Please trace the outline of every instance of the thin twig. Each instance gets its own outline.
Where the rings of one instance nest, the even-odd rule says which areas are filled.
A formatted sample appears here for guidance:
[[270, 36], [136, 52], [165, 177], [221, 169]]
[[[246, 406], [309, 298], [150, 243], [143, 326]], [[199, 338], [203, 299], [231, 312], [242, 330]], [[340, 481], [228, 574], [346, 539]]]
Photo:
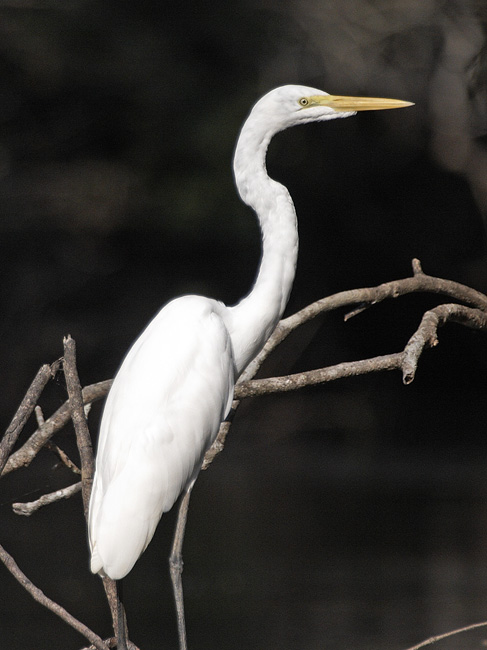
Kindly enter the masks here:
[[[206, 452], [201, 469], [206, 470], [210, 465], [218, 454], [220, 454], [223, 450], [227, 435], [231, 426], [231, 420], [225, 420], [220, 426], [217, 437], [211, 447]], [[241, 401], [235, 400], [232, 406], [232, 411], [235, 412]]]
[[414, 259], [412, 263], [414, 276], [381, 284], [375, 287], [370, 287], [345, 291], [320, 299], [281, 321], [261, 352], [251, 365], [260, 367], [263, 361], [290, 333], [303, 324], [323, 313], [355, 305], [363, 305], [363, 309], [353, 310], [354, 315], [369, 307], [391, 298], [395, 298], [412, 293], [431, 293], [444, 295], [483, 311], [487, 311], [487, 296], [480, 292], [465, 285], [452, 281], [427, 275], [422, 271], [419, 260]]
[[[69, 406], [69, 399], [50, 417], [46, 420], [44, 424], [31, 435], [24, 445], [11, 455], [6, 464], [3, 471], [3, 475], [20, 468], [28, 466], [32, 461], [40, 450], [51, 437], [68, 423], [71, 417]], [[83, 400], [84, 404], [92, 403], [106, 396], [112, 384], [112, 380], [108, 379], [85, 387], [82, 392]]]
[[405, 355], [403, 366], [403, 380], [406, 385], [413, 381], [420, 356], [426, 347], [435, 347], [438, 343], [438, 328], [449, 322], [455, 322], [474, 329], [487, 329], [487, 315], [484, 311], [454, 303], [440, 305], [428, 311], [424, 314], [419, 327], [410, 339], [404, 351]]
[[52, 366], [46, 364], [41, 367], [29, 388], [5, 434], [0, 444], [0, 474], [1, 474], [10, 453], [28, 419], [32, 413], [43, 390], [46, 385], [55, 372], [55, 364]]
[[8, 570], [35, 600], [54, 613], [85, 637], [97, 650], [108, 650], [108, 647], [101, 638], [86, 626], [74, 617], [61, 606], [49, 598], [37, 587], [32, 582], [20, 569], [11, 555], [0, 545], [0, 559]]
[[487, 626], [487, 621], [486, 621], [459, 628], [440, 635], [433, 636], [420, 643], [419, 644], [406, 649], [407, 650], [419, 650], [422, 648], [435, 643], [446, 638], [478, 628]]
[[44, 426], [45, 420], [42, 409], [39, 405], [37, 405], [34, 410], [38, 427]]
[[[107, 645], [110, 649], [118, 647], [117, 646], [117, 641], [115, 637], [109, 637], [111, 638], [105, 639], [106, 646]], [[140, 648], [133, 643], [134, 642], [128, 641], [128, 650], [140, 650]], [[91, 645], [91, 646], [80, 649], [82, 650], [95, 650], [95, 646]]]
[[336, 365], [289, 375], [248, 381], [237, 386], [235, 390], [236, 397], [240, 399], [276, 393], [296, 391], [302, 388], [333, 381], [344, 378], [378, 372], [401, 369], [404, 353], [400, 352], [368, 359], [341, 363]]
[[45, 447], [57, 455], [65, 466], [73, 472], [79, 475], [81, 474], [81, 470], [77, 466], [67, 455], [63, 450], [51, 441], [48, 441], [45, 445]]
[[[82, 476], [81, 490], [82, 488], [85, 517], [87, 517], [90, 494], [94, 468], [94, 462], [90, 439], [84, 411], [83, 397], [76, 368], [75, 351], [75, 343], [69, 335], [64, 341], [65, 347], [63, 365], [69, 397], [69, 408], [75, 429], [77, 442], [81, 460]], [[50, 599], [23, 574], [13, 559], [4, 549], [0, 546], [0, 558], [9, 570], [32, 596], [41, 604], [57, 614], [67, 623], [79, 631], [99, 650], [105, 650], [109, 648], [102, 639], [58, 604]], [[46, 427], [46, 421], [40, 428]], [[35, 408], [33, 403], [31, 411]]]
[[[109, 649], [117, 648], [116, 647], [117, 643], [116, 642], [116, 638], [114, 637], [110, 637], [106, 639], [105, 638], [104, 642]], [[88, 646], [90, 647], [85, 647], [80, 650], [96, 650], [95, 646], [93, 645]]]
[[413, 274], [414, 276], [422, 274], [424, 274], [420, 260], [416, 258], [412, 258], [412, 266]]
[[29, 516], [42, 507], [53, 503], [63, 499], [67, 499], [78, 493], [81, 489], [81, 481], [51, 493], [45, 494], [35, 501], [23, 503], [13, 503], [12, 506], [13, 511], [18, 515]]
[[81, 387], [76, 366], [76, 345], [74, 340], [68, 335], [64, 340], [64, 357], [63, 362], [64, 372], [69, 399], [71, 415], [76, 434], [76, 438], [81, 464], [82, 492], [85, 517], [88, 521], [88, 516], [89, 502], [93, 480], [94, 470], [94, 458], [91, 440], [84, 410], [84, 406]]

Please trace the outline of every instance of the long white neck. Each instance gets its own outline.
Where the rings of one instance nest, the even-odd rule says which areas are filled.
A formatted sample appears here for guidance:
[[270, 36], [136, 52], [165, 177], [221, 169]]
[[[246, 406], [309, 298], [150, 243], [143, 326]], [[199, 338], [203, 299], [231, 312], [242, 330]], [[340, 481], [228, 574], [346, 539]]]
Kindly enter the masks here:
[[262, 256], [257, 278], [251, 292], [230, 310], [230, 330], [238, 375], [261, 349], [280, 319], [288, 300], [295, 274], [298, 248], [298, 235], [295, 209], [289, 193], [284, 186], [269, 178], [266, 171], [265, 158], [270, 140], [276, 130], [247, 121], [243, 126], [236, 148], [234, 160], [234, 171], [237, 189], [243, 201], [256, 212], [262, 234]]

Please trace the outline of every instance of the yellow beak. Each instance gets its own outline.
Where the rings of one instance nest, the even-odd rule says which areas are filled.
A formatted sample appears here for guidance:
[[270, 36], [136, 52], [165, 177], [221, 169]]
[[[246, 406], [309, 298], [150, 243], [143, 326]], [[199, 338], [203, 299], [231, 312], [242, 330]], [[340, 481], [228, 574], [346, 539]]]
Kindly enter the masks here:
[[411, 102], [401, 100], [382, 98], [358, 97], [353, 97], [334, 95], [317, 95], [309, 97], [310, 102], [309, 106], [317, 105], [328, 106], [339, 112], [358, 111], [379, 110], [400, 108], [415, 105]]

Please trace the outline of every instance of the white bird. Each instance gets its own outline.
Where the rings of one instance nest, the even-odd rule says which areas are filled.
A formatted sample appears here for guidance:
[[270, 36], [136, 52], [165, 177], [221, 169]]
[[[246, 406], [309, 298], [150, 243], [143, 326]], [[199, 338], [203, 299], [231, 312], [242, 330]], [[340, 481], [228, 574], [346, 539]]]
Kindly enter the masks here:
[[240, 198], [256, 212], [262, 233], [263, 250], [257, 278], [250, 293], [234, 306], [228, 307], [216, 300], [194, 295], [180, 297], [167, 304], [156, 316], [132, 346], [115, 378], [105, 406], [101, 425], [94, 480], [89, 512], [89, 537], [91, 549], [91, 571], [120, 580], [130, 571], [151, 540], [162, 514], [170, 509], [181, 493], [191, 488], [198, 474], [205, 452], [211, 445], [231, 405], [235, 381], [271, 335], [287, 304], [295, 273], [298, 248], [296, 213], [288, 189], [267, 176], [265, 158], [270, 139], [278, 132], [294, 125], [351, 116], [357, 111], [399, 108], [411, 103], [397, 100], [335, 96], [313, 88], [290, 85], [272, 90], [256, 103], [241, 130], [234, 155], [234, 175]]

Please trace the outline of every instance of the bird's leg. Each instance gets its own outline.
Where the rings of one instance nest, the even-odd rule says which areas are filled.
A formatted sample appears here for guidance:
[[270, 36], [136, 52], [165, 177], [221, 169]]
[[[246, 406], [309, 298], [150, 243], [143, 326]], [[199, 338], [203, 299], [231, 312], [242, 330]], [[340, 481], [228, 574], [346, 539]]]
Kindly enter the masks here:
[[122, 581], [120, 580], [116, 582], [117, 590], [117, 627], [116, 631], [117, 643], [117, 650], [128, 650], [128, 633], [125, 612], [122, 600], [123, 594]]
[[169, 560], [171, 578], [176, 608], [179, 643], [180, 650], [187, 650], [187, 643], [185, 622], [182, 577], [183, 565], [182, 550], [189, 503], [193, 482], [187, 489], [180, 503], [172, 548]]
[[[124, 608], [121, 600], [122, 596], [122, 585], [121, 581], [115, 581], [105, 575], [102, 579], [103, 584], [109, 605], [112, 618], [115, 639], [120, 639], [118, 642], [118, 646], [119, 650], [127, 650], [127, 640], [124, 646], [124, 640], [128, 639], [128, 633]], [[123, 621], [124, 622], [125, 634], [119, 629], [119, 621]]]

